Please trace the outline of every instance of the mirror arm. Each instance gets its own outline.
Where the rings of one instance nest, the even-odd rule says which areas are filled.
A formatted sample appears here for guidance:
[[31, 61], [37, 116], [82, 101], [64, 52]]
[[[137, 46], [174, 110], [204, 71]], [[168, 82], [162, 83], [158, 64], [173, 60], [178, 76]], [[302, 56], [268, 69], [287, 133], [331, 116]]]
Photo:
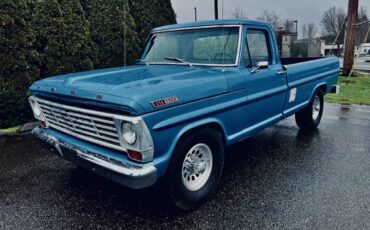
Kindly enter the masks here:
[[251, 71], [252, 74], [256, 73], [260, 68], [262, 66], [258, 66], [253, 69]]
[[268, 68], [268, 62], [262, 61], [260, 62], [258, 62], [256, 67], [252, 70], [251, 71], [252, 74], [258, 72], [256, 71], [262, 68]]

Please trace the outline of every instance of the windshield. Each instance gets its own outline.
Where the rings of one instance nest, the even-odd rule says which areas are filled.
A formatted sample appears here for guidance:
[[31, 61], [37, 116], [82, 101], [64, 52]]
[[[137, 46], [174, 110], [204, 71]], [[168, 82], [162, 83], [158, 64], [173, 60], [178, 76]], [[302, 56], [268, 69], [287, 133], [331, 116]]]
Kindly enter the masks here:
[[235, 65], [237, 59], [239, 35], [239, 27], [219, 27], [215, 28], [209, 28], [191, 29], [176, 31], [161, 32], [152, 35], [147, 44], [142, 59], [146, 63], [153, 64], [164, 64], [168, 63], [201, 65], [205, 65], [209, 64], [214, 65]]

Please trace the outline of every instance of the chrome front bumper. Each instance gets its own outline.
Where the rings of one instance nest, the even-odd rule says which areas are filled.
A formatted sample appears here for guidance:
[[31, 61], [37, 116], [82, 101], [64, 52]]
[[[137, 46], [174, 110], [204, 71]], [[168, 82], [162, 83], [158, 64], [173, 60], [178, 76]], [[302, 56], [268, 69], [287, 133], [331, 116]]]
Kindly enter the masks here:
[[87, 169], [114, 181], [130, 188], [137, 189], [148, 187], [154, 184], [157, 180], [157, 171], [155, 167], [151, 165], [142, 166], [132, 165], [116, 159], [110, 158], [98, 153], [91, 152], [65, 142], [50, 134], [42, 128], [36, 128], [32, 130], [32, 133], [45, 143], [54, 147], [60, 156], [68, 160], [77, 165]]

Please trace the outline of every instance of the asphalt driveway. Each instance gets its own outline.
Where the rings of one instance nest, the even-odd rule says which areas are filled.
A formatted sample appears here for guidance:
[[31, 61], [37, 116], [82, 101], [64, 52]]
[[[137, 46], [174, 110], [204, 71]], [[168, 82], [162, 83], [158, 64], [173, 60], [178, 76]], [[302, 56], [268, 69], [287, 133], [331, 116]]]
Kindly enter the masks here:
[[234, 146], [227, 150], [224, 173], [218, 190], [213, 198], [198, 210], [191, 212], [178, 212], [169, 207], [167, 198], [158, 186], [138, 191], [130, 190], [91, 173], [77, 168], [40, 146], [35, 138], [29, 135], [18, 137], [0, 138], [0, 229], [69, 229], [73, 228], [156, 229], [282, 229], [300, 228], [319, 229], [370, 229], [370, 107], [360, 106], [343, 107], [336, 105], [326, 104], [325, 112], [319, 129], [311, 134], [300, 133], [292, 117]]

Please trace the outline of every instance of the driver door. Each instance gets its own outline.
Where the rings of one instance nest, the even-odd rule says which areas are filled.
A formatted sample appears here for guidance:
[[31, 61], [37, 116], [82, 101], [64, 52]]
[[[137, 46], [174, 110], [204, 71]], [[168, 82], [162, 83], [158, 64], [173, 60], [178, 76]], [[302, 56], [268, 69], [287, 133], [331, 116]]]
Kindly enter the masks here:
[[[248, 28], [246, 35], [246, 42], [244, 52], [244, 59], [245, 67], [244, 72], [247, 95], [247, 101], [246, 110], [248, 127], [250, 127], [251, 131], [264, 128], [269, 125], [277, 121], [281, 118], [286, 95], [287, 86], [286, 81], [286, 75], [282, 65], [278, 62], [274, 56], [276, 51], [271, 48], [276, 45], [272, 43], [273, 39], [268, 30], [263, 28]], [[257, 70], [256, 69], [261, 62], [268, 63], [268, 65], [262, 65], [264, 66]]]

